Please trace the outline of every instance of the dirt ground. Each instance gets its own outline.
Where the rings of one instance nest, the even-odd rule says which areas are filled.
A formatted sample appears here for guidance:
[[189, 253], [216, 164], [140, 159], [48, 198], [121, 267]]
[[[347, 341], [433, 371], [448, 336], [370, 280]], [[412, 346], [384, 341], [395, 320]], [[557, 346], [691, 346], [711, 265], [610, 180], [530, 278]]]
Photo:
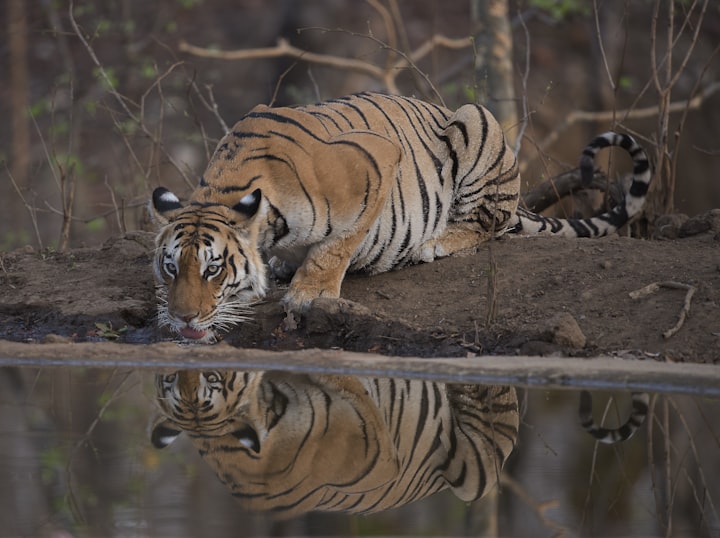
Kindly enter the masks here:
[[[476, 254], [448, 258], [372, 277], [351, 274], [341, 289], [344, 301], [325, 301], [313, 308], [296, 331], [283, 329], [283, 313], [278, 303], [283, 288], [277, 286], [264, 303], [256, 307], [256, 318], [225, 335], [225, 342], [238, 347], [283, 350], [320, 347], [402, 356], [463, 356], [467, 354], [501, 354], [591, 356], [609, 354], [622, 357], [710, 363], [720, 362], [720, 211], [715, 210], [697, 218], [690, 237], [643, 241], [619, 236], [592, 240], [571, 240], [547, 237], [503, 239], [481, 247]], [[137, 232], [109, 241], [101, 247], [76, 249], [63, 254], [22, 249], [0, 255], [0, 338], [15, 341], [91, 341], [114, 340], [132, 343], [147, 343], [171, 338], [155, 326], [155, 297], [150, 261], [153, 234]], [[694, 289], [688, 317], [674, 335], [664, 338], [663, 333], [676, 325], [691, 288], [662, 287], [635, 299], [629, 294], [654, 283], [678, 283]], [[689, 235], [687, 223], [683, 229], [665, 228], [665, 237]], [[488, 322], [488, 309], [494, 306], [494, 314]]]

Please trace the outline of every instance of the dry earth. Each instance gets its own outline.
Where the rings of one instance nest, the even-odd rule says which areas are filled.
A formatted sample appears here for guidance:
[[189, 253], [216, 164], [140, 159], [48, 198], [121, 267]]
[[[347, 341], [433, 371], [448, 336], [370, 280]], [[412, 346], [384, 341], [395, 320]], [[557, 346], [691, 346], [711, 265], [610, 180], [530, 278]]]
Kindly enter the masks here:
[[[475, 254], [449, 258], [373, 277], [355, 275], [347, 277], [341, 293], [346, 301], [325, 301], [313, 308], [296, 331], [283, 330], [283, 313], [277, 301], [283, 292], [280, 286], [256, 309], [256, 319], [227, 334], [224, 341], [234, 346], [278, 350], [331, 347], [393, 355], [438, 356], [463, 356], [469, 353], [592, 356], [604, 354], [663, 360], [709, 363], [720, 363], [720, 210], [701, 216], [700, 232], [688, 237], [662, 240], [641, 240], [615, 236], [596, 240], [570, 240], [546, 237], [503, 239], [484, 246]], [[100, 248], [79, 248], [64, 254], [33, 251], [30, 247], [0, 255], [0, 339], [19, 341], [97, 341], [106, 339], [145, 344], [171, 337], [154, 325], [154, 293], [150, 263], [152, 235], [139, 232], [109, 241]], [[669, 282], [691, 286], [696, 291], [691, 299], [689, 315], [677, 333], [667, 338], [662, 334], [677, 324], [688, 290], [663, 287], [635, 300], [629, 294], [653, 283]], [[494, 304], [495, 315], [488, 324], [488, 308]], [[685, 235], [672, 230], [665, 235]]]

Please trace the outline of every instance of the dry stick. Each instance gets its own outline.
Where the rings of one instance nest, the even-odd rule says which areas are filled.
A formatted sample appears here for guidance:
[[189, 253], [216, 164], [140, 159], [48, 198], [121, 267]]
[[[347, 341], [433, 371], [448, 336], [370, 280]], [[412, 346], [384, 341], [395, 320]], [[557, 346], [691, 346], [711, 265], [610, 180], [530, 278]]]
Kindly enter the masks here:
[[37, 208], [35, 208], [28, 203], [23, 195], [21, 190], [17, 184], [12, 173], [7, 166], [7, 164], [5, 164], [6, 171], [10, 179], [14, 189], [25, 207], [29, 213], [38, 244], [39, 249], [43, 250], [43, 244], [38, 225], [37, 218]]
[[74, 163], [69, 166], [68, 170], [61, 169], [61, 199], [63, 210], [63, 218], [60, 237], [59, 251], [62, 253], [67, 249], [69, 243], [70, 229], [72, 218], [72, 211], [74, 202], [76, 182], [75, 169]]
[[[396, 26], [393, 21], [393, 17], [386, 7], [381, 4], [378, 0], [367, 0], [367, 3], [371, 5], [378, 13], [382, 19], [385, 30], [386, 37], [391, 48], [397, 48], [398, 44], [397, 31]], [[387, 56], [385, 68], [386, 71], [390, 69], [392, 65], [392, 59], [390, 55]]]
[[519, 19], [524, 33], [526, 46], [525, 65], [521, 80], [522, 84], [522, 97], [520, 100], [522, 108], [522, 119], [515, 141], [513, 150], [516, 156], [519, 154], [523, 137], [528, 126], [529, 120], [527, 91], [530, 72], [531, 58], [531, 37], [526, 23], [524, 17], [520, 16]]
[[[397, 0], [387, 0], [392, 14], [392, 19], [394, 24], [394, 28], [397, 34], [396, 41], [399, 40], [400, 44], [393, 45], [392, 41], [388, 40], [391, 47], [389, 50], [394, 51], [395, 55], [388, 55], [388, 62], [390, 62], [398, 56], [397, 52], [401, 47], [404, 52], [412, 51], [412, 50], [405, 23], [405, 21], [400, 10]], [[414, 79], [414, 83], [418, 83], [417, 76], [418, 74], [422, 74], [413, 63], [414, 70], [410, 72]], [[388, 70], [392, 69], [393, 65], [388, 65]]]
[[371, 63], [355, 59], [323, 54], [308, 52], [293, 46], [284, 38], [280, 38], [274, 47], [248, 49], [229, 51], [223, 51], [194, 46], [183, 40], [178, 45], [179, 50], [199, 57], [234, 61], [239, 60], [264, 59], [283, 57], [289, 57], [320, 65], [362, 73], [379, 80], [384, 78], [383, 70]]
[[[178, 43], [179, 50], [199, 57], [226, 60], [241, 60], [264, 59], [282, 57], [288, 57], [328, 67], [361, 73], [382, 82], [390, 93], [396, 94], [400, 93], [395, 81], [396, 77], [403, 69], [410, 68], [416, 69], [423, 77], [435, 94], [439, 95], [427, 76], [414, 65], [437, 47], [457, 49], [471, 46], [471, 38], [452, 39], [437, 33], [408, 55], [392, 47], [371, 35], [359, 34], [348, 32], [349, 35], [369, 39], [398, 55], [400, 59], [384, 69], [366, 61], [338, 56], [308, 52], [291, 45], [286, 39], [280, 38], [274, 47], [235, 50], [231, 51], [224, 51], [195, 46], [183, 40]], [[318, 28], [324, 32], [339, 31], [325, 28]]]
[[[705, 0], [700, 10], [691, 41], [679, 67], [673, 75], [672, 56], [675, 46], [689, 24], [690, 15], [694, 12], [699, 1], [695, 0], [688, 10], [679, 31], [675, 34], [674, 26], [675, 16], [675, 7], [673, 1], [668, 4], [667, 25], [667, 49], [664, 63], [665, 81], [660, 81], [659, 70], [663, 65], [658, 66], [656, 62], [657, 23], [661, 1], [657, 0], [651, 21], [651, 62], [653, 82], [660, 98], [657, 133], [658, 137], [657, 154], [657, 169], [656, 174], [660, 176], [663, 199], [663, 212], [671, 212], [674, 206], [675, 174], [677, 163], [677, 152], [672, 152], [669, 147], [669, 120], [672, 90], [685, 70], [698, 41], [699, 34], [709, 1]], [[674, 134], [675, 138], [673, 147], [677, 148], [681, 134], [681, 129], [675, 129]]]
[[[207, 100], [198, 87], [195, 74], [191, 75], [187, 75], [189, 86], [195, 92], [201, 103], [216, 119], [223, 130], [224, 135], [229, 132], [229, 128], [219, 113], [219, 108], [214, 98], [211, 84], [205, 84], [205, 89], [207, 90], [209, 98]], [[210, 150], [207, 146], [207, 138], [205, 134], [205, 128], [202, 122], [198, 122], [198, 128], [202, 131], [203, 139], [206, 149], [207, 158], [209, 159], [210, 155]], [[176, 51], [161, 41], [155, 40], [158, 45], [167, 51], [170, 56], [176, 59]]]
[[669, 413], [668, 398], [662, 398], [663, 415], [662, 415], [664, 434], [663, 452], [664, 460], [665, 482], [668, 494], [666, 498], [666, 526], [666, 537], [672, 536], [672, 526], [673, 524], [672, 511], [675, 495], [675, 483], [673, 479], [672, 466], [672, 443], [670, 437]]
[[444, 106], [444, 101], [441, 94], [430, 79], [429, 75], [425, 73], [417, 66], [417, 62], [424, 58], [439, 46], [452, 49], [459, 49], [468, 47], [473, 44], [473, 39], [469, 37], [456, 39], [439, 34], [434, 35], [423, 43], [416, 49], [407, 54], [400, 50], [391, 47], [383, 41], [370, 34], [361, 34], [341, 29], [335, 30], [321, 27], [317, 28], [305, 28], [319, 30], [325, 32], [341, 32], [351, 36], [367, 39], [377, 44], [381, 49], [388, 50], [400, 57], [389, 70], [385, 71], [382, 81], [390, 93], [396, 94], [400, 93], [395, 81], [398, 75], [407, 69], [411, 69], [423, 79], [439, 103]]
[[[62, 212], [58, 214], [62, 215], [62, 223], [58, 251], [63, 252], [66, 250], [69, 243], [70, 226], [73, 219], [72, 213], [74, 201], [76, 182], [75, 169], [74, 164], [70, 164], [69, 168], [66, 172], [60, 164], [53, 149], [52, 154], [47, 145], [41, 130], [34, 116], [31, 115], [33, 123], [41, 142], [42, 147], [53, 177], [60, 192], [60, 196], [62, 207]], [[46, 200], [44, 205], [49, 206], [49, 204]], [[72, 106], [71, 109], [71, 122], [72, 120]], [[70, 147], [67, 154], [71, 153]]]
[[679, 318], [675, 326], [662, 333], [664, 338], [668, 339], [677, 333], [683, 325], [690, 312], [692, 298], [697, 290], [696, 286], [670, 281], [654, 282], [640, 289], [629, 293], [629, 297], [636, 300], [656, 292], [662, 287], [666, 288], [687, 290], [684, 301], [683, 307], [679, 315]]
[[[69, 20], [74, 32], [85, 48], [105, 83], [108, 93], [113, 96], [127, 116], [131, 119], [152, 142], [162, 147], [162, 142], [155, 139], [153, 133], [150, 132], [144, 122], [143, 116], [139, 116], [133, 113], [128, 106], [127, 102], [128, 100], [121, 95], [114, 86], [103, 65], [100, 61], [91, 45], [88, 42], [78, 25], [74, 17], [74, 1], [70, 0], [68, 10]], [[188, 185], [194, 186], [194, 182], [189, 179], [183, 166], [168, 152], [164, 150], [164, 155], [180, 174]], [[173, 69], [175, 65], [169, 68]]]
[[[696, 79], [696, 81], [691, 90], [689, 95], [696, 95], [701, 82], [710, 66], [712, 65], [713, 59], [720, 51], [720, 45], [719, 43], [709, 56], [709, 57]], [[676, 133], [678, 133], [678, 144], [680, 133], [684, 133], [684, 126], [690, 109], [687, 106], [682, 112], [676, 128]], [[678, 158], [677, 157], [672, 160], [671, 171], [672, 177], [677, 177]]]
[[[124, 389], [124, 385], [133, 373], [132, 370], [124, 373], [119, 384], [107, 400], [98, 411], [95, 417], [82, 436], [74, 445], [71, 451], [65, 467], [65, 473], [67, 484], [66, 500], [69, 506], [71, 512], [77, 521], [85, 524], [85, 519], [80, 508], [73, 485], [72, 472], [72, 467], [78, 452], [83, 445], [89, 441], [91, 435], [102, 419], [106, 411], [117, 399], [121, 394], [121, 389]], [[115, 375], [115, 371], [107, 383], [109, 385]]]
[[656, 415], [656, 403], [657, 395], [653, 395], [648, 409], [647, 422], [647, 442], [648, 466], [651, 484], [651, 488], [655, 505], [656, 514], [657, 518], [661, 517], [660, 511], [660, 507], [662, 503], [662, 491], [660, 488], [659, 480], [656, 471], [656, 452], [654, 438]]
[[[709, 521], [717, 520], [719, 514], [712, 496], [709, 484], [714, 481], [714, 476], [707, 480], [702, 464], [703, 460], [693, 437], [693, 430], [687, 422], [683, 413], [673, 398], [666, 396], [665, 398], [674, 410], [678, 419], [682, 425], [685, 433], [682, 438], [688, 440], [688, 447], [692, 452], [697, 467], [696, 471], [702, 490], [703, 498], [701, 499], [695, 484], [695, 479], [691, 477], [686, 466], [683, 467], [685, 476], [698, 508], [701, 512], [706, 504], [709, 506], [712, 512], [712, 518], [704, 518]], [[710, 424], [706, 422], [710, 432], [714, 431]], [[717, 437], [716, 438], [716, 448], [720, 448]]]
[[[206, 101], [199, 90], [196, 90], [197, 95], [200, 97], [203, 104], [207, 103], [205, 106], [212, 112], [220, 124], [222, 128], [224, 133], [228, 133], [230, 129], [223, 119], [219, 113], [219, 108], [214, 96], [212, 89], [212, 85], [206, 83], [205, 87], [208, 93], [209, 100]], [[196, 88], [194, 81], [193, 82], [193, 86]]]
[[127, 231], [124, 222], [124, 214], [118, 206], [114, 191], [108, 180], [107, 174], [104, 179], [104, 184], [107, 189], [109, 193], [114, 210], [119, 232], [124, 235]]
[[279, 76], [277, 81], [271, 98], [268, 106], [272, 107], [274, 104], [280, 91], [283, 82], [285, 78], [296, 66], [298, 62], [295, 62], [286, 69]]

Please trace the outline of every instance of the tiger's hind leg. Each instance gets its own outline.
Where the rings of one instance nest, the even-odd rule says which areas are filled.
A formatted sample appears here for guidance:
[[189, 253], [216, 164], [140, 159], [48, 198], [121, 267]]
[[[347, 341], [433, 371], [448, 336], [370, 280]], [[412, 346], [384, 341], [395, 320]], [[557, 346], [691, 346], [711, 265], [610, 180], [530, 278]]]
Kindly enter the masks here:
[[435, 259], [444, 257], [463, 252], [469, 252], [490, 238], [490, 233], [484, 233], [471, 223], [463, 222], [453, 222], [448, 225], [440, 237], [424, 242], [412, 260], [415, 264], [421, 262], [428, 263]]
[[449, 156], [441, 172], [443, 184], [452, 184], [453, 190], [447, 225], [440, 235], [424, 243], [416, 256], [416, 261], [431, 261], [436, 258], [472, 249], [491, 238], [502, 234], [509, 225], [516, 210], [519, 198], [520, 179], [517, 161], [514, 154], [507, 144], [500, 125], [490, 112], [478, 105], [463, 105], [450, 119], [441, 136], [448, 146]]

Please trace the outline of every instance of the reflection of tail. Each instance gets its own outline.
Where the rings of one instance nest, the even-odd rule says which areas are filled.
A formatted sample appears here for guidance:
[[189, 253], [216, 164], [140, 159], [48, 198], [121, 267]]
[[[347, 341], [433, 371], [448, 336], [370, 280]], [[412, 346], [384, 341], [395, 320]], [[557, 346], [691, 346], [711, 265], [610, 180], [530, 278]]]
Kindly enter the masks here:
[[548, 233], [569, 237], [600, 237], [614, 232], [642, 210], [652, 176], [652, 172], [648, 158], [643, 148], [629, 135], [612, 132], [606, 132], [592, 141], [583, 151], [580, 163], [580, 168], [583, 184], [587, 185], [591, 182], [594, 171], [594, 159], [599, 150], [612, 146], [617, 146], [627, 150], [633, 161], [633, 179], [628, 193], [625, 198], [624, 203], [597, 217], [580, 219], [563, 219], [541, 216], [521, 208], [517, 209], [516, 216], [507, 232], [525, 235]]
[[629, 418], [624, 424], [616, 428], [607, 428], [599, 427], [595, 422], [592, 415], [592, 395], [587, 391], [581, 391], [580, 397], [579, 414], [582, 427], [593, 436], [601, 443], [610, 444], [627, 440], [633, 436], [645, 420], [648, 411], [649, 397], [649, 393], [639, 392], [632, 393], [632, 410]]

